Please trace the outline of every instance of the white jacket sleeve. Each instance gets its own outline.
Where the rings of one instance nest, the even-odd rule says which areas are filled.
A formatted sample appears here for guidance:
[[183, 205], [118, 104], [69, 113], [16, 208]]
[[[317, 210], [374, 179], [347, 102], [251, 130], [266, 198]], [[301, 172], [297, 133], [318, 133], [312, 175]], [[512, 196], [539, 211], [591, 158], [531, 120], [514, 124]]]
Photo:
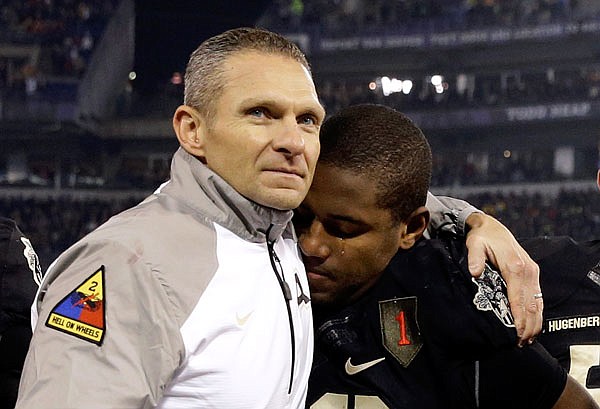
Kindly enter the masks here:
[[427, 237], [434, 237], [438, 231], [448, 231], [461, 236], [466, 235], [466, 220], [471, 213], [481, 211], [467, 202], [462, 200], [444, 196], [436, 196], [429, 192], [427, 198], [426, 206], [428, 207], [431, 217], [427, 232]]

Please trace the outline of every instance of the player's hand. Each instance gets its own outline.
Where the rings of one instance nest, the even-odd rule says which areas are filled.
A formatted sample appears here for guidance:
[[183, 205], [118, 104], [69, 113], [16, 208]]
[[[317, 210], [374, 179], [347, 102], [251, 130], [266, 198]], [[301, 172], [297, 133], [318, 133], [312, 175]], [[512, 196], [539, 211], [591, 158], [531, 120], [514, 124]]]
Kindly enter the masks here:
[[473, 276], [478, 277], [484, 271], [484, 264], [487, 259], [499, 269], [506, 282], [509, 301], [519, 339], [519, 345], [532, 342], [535, 336], [541, 331], [542, 325], [543, 302], [539, 280], [539, 267], [519, 244], [509, 230], [496, 219], [483, 213], [473, 213], [465, 220], [470, 228], [466, 240], [469, 269]]

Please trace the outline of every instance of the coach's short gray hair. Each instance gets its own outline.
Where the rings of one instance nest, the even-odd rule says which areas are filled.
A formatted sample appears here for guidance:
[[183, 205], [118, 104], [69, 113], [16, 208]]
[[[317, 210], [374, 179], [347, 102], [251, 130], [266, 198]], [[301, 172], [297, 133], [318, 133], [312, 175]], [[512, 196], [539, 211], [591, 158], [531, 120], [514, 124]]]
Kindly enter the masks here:
[[211, 104], [220, 96], [225, 85], [223, 78], [223, 61], [236, 52], [253, 51], [284, 56], [294, 59], [304, 66], [310, 73], [310, 66], [304, 54], [297, 45], [280, 35], [263, 29], [244, 27], [229, 30], [205, 40], [191, 55], [187, 65], [185, 75], [184, 104], [192, 107], [207, 116], [212, 111]]

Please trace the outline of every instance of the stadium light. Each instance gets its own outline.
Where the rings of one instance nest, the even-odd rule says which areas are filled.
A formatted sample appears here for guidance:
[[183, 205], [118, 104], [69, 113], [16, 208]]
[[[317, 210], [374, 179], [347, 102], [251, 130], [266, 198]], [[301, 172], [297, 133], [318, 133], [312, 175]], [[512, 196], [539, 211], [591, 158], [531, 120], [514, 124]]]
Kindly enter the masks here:
[[411, 80], [400, 80], [396, 78], [390, 78], [386, 76], [380, 77], [380, 81], [383, 95], [388, 96], [393, 93], [397, 93], [401, 92], [408, 96], [412, 88], [413, 84]]

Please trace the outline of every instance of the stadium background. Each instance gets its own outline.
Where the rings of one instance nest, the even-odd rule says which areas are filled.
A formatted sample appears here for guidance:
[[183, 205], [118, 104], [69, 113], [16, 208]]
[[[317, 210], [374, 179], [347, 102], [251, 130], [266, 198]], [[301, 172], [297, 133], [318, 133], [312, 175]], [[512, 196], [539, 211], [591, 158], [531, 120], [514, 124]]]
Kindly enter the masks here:
[[115, 213], [137, 202], [168, 178], [169, 160], [177, 145], [170, 123], [172, 111], [182, 100], [182, 75], [189, 53], [206, 37], [236, 26], [257, 25], [277, 31], [296, 41], [309, 56], [320, 96], [329, 114], [350, 103], [373, 102], [390, 105], [408, 114], [422, 127], [434, 151], [433, 193], [462, 197], [503, 221], [518, 236], [569, 234], [580, 240], [600, 236], [600, 194], [594, 184], [599, 161], [600, 108], [600, 0], [264, 0], [252, 2], [221, 1], [95, 0], [2, 0], [0, 8], [0, 214], [14, 218], [36, 246], [44, 268], [61, 251]]

